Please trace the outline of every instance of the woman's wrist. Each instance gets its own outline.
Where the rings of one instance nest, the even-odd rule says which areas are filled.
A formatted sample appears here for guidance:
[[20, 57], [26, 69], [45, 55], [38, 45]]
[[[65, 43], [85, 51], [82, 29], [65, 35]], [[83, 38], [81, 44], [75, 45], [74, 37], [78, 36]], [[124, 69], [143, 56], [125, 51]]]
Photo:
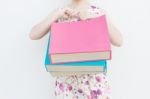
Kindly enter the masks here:
[[59, 18], [55, 13], [51, 13], [53, 14], [48, 15], [47, 19], [45, 20], [49, 25], [49, 26]]

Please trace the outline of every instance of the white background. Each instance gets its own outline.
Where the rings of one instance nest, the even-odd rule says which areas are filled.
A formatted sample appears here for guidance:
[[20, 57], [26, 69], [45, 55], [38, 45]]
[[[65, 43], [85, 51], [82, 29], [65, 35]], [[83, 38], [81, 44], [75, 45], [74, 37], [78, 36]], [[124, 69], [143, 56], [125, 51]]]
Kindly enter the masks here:
[[[37, 23], [50, 13], [51, 11], [60, 6], [63, 6], [63, 4], [67, 4], [68, 0], [0, 0], [0, 99], [54, 99], [53, 89], [54, 87], [54, 80], [45, 70], [44, 65], [44, 61], [48, 35], [42, 39], [38, 41], [31, 41], [28, 36], [28, 34], [31, 29], [31, 27]], [[108, 13], [115, 25], [119, 28], [122, 33], [124, 37], [124, 43], [123, 47], [119, 48], [113, 47], [113, 60], [109, 61], [108, 74], [108, 78], [110, 83], [112, 94], [111, 93], [112, 99], [150, 99], [150, 50], [150, 4], [149, 0], [91, 0], [93, 4], [95, 4], [105, 9]]]

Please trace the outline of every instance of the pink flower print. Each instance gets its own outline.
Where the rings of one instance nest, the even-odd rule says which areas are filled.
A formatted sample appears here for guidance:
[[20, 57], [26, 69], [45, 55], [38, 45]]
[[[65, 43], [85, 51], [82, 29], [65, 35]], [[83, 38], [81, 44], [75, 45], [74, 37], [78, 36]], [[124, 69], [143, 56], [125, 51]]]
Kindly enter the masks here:
[[96, 90], [92, 90], [91, 93], [91, 99], [93, 99], [97, 98], [97, 91]]
[[62, 83], [59, 84], [59, 89], [62, 91], [64, 91], [64, 84]]
[[80, 93], [83, 93], [82, 89], [78, 89], [79, 94]]
[[72, 89], [72, 87], [69, 83], [68, 88], [68, 90], [71, 91]]
[[83, 79], [87, 78], [85, 77], [84, 75]]
[[56, 87], [58, 84], [57, 80], [55, 83]]
[[102, 92], [99, 88], [98, 90], [92, 90], [91, 93], [91, 99], [97, 99], [98, 96], [102, 94]]
[[89, 85], [89, 81], [86, 81], [85, 84], [88, 85]]
[[98, 76], [95, 78], [97, 82], [101, 82], [101, 78]]
[[91, 8], [95, 9], [97, 7], [95, 6], [91, 6]]
[[106, 79], [104, 76], [103, 79]]
[[97, 95], [101, 95], [102, 93], [102, 92], [99, 88], [97, 91]]

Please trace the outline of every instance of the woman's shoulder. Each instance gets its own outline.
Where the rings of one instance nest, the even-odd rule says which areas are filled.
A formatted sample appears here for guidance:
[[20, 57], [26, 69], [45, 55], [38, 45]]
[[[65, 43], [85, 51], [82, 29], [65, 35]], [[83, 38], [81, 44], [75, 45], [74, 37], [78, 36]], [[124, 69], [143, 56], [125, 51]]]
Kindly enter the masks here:
[[101, 8], [97, 6], [91, 5], [89, 5], [89, 16], [92, 17], [96, 17], [101, 16], [106, 14], [104, 9]]
[[89, 8], [91, 11], [102, 14], [105, 14], [106, 11], [102, 8], [94, 5], [90, 5]]

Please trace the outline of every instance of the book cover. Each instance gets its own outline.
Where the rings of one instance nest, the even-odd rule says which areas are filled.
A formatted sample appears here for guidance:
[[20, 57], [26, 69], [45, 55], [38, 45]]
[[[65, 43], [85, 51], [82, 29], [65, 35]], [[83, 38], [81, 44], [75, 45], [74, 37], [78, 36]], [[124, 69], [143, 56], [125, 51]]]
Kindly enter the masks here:
[[49, 49], [50, 45], [49, 47], [49, 41], [48, 44], [46, 53], [45, 62], [45, 66], [47, 71], [54, 75], [65, 74], [65, 75], [70, 74], [78, 74], [91, 73], [106, 72], [107, 66], [107, 62], [104, 60], [98, 61], [82, 62], [74, 62], [70, 63], [58, 64], [52, 64], [50, 59], [49, 56], [48, 51], [49, 53]]
[[87, 20], [80, 21], [74, 22], [67, 22], [53, 23], [51, 27], [51, 41], [49, 52], [49, 54], [51, 61], [52, 64], [63, 63], [71, 62], [86, 61], [102, 60], [106, 60], [111, 58], [111, 53], [110, 42], [108, 33], [107, 24], [105, 17], [105, 15], [99, 17]]

